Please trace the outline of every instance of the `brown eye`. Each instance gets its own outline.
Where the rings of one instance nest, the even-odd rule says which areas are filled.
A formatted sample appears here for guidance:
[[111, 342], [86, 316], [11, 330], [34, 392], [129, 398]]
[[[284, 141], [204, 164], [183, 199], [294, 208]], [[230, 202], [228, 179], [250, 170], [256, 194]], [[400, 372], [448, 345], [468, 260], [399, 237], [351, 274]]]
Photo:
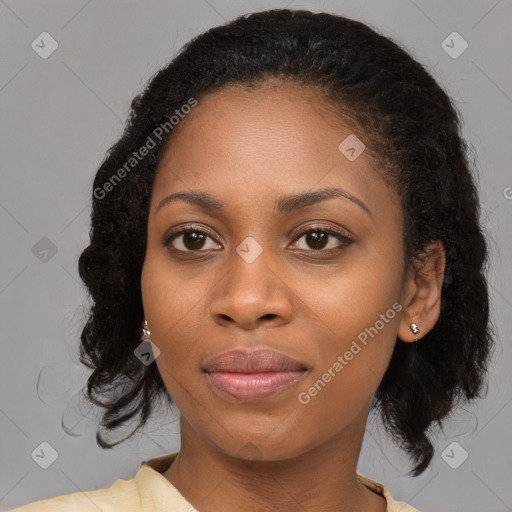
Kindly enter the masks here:
[[205, 242], [206, 237], [203, 233], [195, 232], [188, 232], [183, 234], [183, 244], [186, 248], [190, 250], [194, 250], [201, 249]]
[[[303, 238], [306, 246], [298, 247], [299, 249], [328, 252], [331, 250], [335, 250], [342, 249], [352, 243], [353, 241], [341, 233], [330, 229], [317, 227], [309, 229], [298, 236], [296, 240], [296, 243]], [[329, 244], [335, 242], [329, 240], [329, 238], [338, 240], [337, 244], [327, 247]]]
[[306, 233], [306, 244], [313, 249], [323, 249], [327, 245], [328, 239], [330, 235], [324, 232], [317, 231], [313, 232]]
[[211, 237], [206, 233], [197, 229], [186, 228], [172, 234], [164, 240], [164, 245], [169, 247], [173, 250], [180, 252], [198, 252], [202, 250], [214, 249], [217, 248], [218, 244], [213, 244], [213, 247], [204, 247], [209, 239], [213, 241]]

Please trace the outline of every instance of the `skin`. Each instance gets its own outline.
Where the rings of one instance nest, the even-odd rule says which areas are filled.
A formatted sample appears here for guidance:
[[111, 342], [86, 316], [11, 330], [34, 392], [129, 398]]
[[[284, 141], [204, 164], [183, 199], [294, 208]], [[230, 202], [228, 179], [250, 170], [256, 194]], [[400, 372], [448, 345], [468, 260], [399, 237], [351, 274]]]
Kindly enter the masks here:
[[[269, 511], [296, 510], [316, 511], [385, 512], [387, 502], [356, 479], [356, 470], [370, 404], [389, 363], [397, 336], [405, 342], [413, 342], [433, 328], [439, 316], [445, 257], [441, 243], [432, 242], [422, 269], [405, 268], [402, 240], [403, 220], [396, 192], [382, 180], [367, 150], [350, 162], [337, 147], [352, 132], [312, 90], [288, 83], [267, 84], [254, 90], [231, 85], [204, 96], [176, 129], [157, 170], [150, 206], [146, 255], [141, 279], [144, 309], [153, 341], [161, 351], [156, 363], [167, 389], [180, 411], [181, 450], [164, 476], [201, 512]], [[202, 369], [207, 361], [220, 353], [247, 347], [275, 349], [304, 363], [309, 369], [298, 382], [255, 404], [233, 401], [215, 391]], [[403, 307], [308, 404], [299, 403], [298, 394], [309, 389], [349, 348], [360, 332], [373, 325], [396, 302]], [[287, 213], [278, 213], [273, 206], [279, 197], [336, 186], [365, 202], [371, 213], [344, 197], [333, 197]], [[211, 212], [181, 199], [156, 208], [168, 194], [193, 191], [207, 192], [224, 204], [224, 212]], [[345, 246], [332, 234], [319, 249], [302, 231], [319, 225], [346, 233], [354, 241]], [[202, 245], [181, 234], [164, 246], [163, 236], [189, 223], [207, 235]], [[247, 263], [235, 250], [250, 235], [264, 250], [252, 263]], [[409, 327], [413, 321], [422, 329], [416, 336]], [[364, 142], [365, 133], [356, 133]]]

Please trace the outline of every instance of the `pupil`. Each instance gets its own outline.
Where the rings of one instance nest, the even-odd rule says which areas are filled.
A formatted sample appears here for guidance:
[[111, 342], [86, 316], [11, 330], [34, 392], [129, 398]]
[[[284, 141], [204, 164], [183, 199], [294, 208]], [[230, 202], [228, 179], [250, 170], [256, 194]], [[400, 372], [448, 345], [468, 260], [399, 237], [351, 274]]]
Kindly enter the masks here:
[[314, 249], [320, 249], [324, 247], [325, 247], [328, 235], [326, 233], [320, 232], [312, 232], [307, 234], [307, 242], [310, 247]]
[[189, 249], [193, 250], [196, 249], [200, 249], [204, 243], [204, 239], [205, 235], [200, 233], [194, 232], [189, 233], [185, 233], [183, 241], [185, 246]]

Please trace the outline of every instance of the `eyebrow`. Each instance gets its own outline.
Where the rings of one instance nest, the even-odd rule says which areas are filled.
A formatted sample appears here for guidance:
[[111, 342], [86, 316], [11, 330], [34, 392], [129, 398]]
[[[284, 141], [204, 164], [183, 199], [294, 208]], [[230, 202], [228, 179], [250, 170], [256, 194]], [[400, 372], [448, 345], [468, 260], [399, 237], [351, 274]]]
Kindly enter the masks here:
[[[275, 204], [276, 210], [282, 213], [287, 213], [307, 207], [327, 199], [339, 197], [350, 201], [357, 205], [365, 211], [372, 217], [372, 213], [366, 204], [361, 200], [349, 193], [339, 188], [325, 188], [317, 190], [304, 192], [278, 198]], [[166, 205], [178, 200], [182, 200], [202, 208], [207, 211], [221, 213], [225, 211], [223, 203], [207, 193], [198, 191], [190, 192], [178, 192], [170, 195], [161, 200], [157, 207], [157, 212]]]

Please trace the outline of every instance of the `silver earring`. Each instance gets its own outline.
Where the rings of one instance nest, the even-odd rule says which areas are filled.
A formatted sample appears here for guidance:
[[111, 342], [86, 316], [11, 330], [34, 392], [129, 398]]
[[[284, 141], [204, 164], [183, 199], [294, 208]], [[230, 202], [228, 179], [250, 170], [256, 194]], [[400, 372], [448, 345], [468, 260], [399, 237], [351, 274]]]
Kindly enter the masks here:
[[148, 327], [148, 323], [146, 319], [144, 319], [142, 326], [142, 332], [140, 340], [141, 342], [147, 341], [151, 342], [150, 335], [151, 334], [149, 329]]
[[417, 334], [421, 331], [415, 323], [411, 323], [410, 326], [411, 331], [416, 335]]

